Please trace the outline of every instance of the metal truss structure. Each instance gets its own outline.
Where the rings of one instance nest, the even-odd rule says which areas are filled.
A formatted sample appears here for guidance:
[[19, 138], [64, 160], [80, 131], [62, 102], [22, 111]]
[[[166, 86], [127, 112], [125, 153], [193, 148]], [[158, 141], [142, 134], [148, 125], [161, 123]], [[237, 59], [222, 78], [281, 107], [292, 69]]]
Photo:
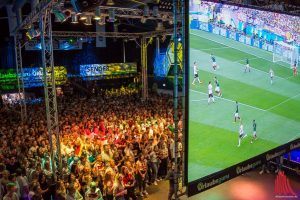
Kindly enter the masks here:
[[147, 49], [148, 43], [147, 45], [147, 40], [146, 38], [142, 38], [141, 41], [141, 58], [142, 76], [142, 98], [143, 100], [147, 100], [148, 98], [148, 84], [147, 67]]
[[39, 4], [36, 6], [35, 10], [31, 11], [31, 12], [22, 22], [16, 29], [15, 32], [16, 33], [21, 30], [24, 29], [28, 28], [30, 27], [32, 23], [38, 22], [42, 13], [45, 13], [46, 10], [52, 9], [52, 7], [58, 2], [55, 0], [40, 0]]
[[[57, 157], [58, 163], [58, 172], [61, 173], [62, 165], [60, 146], [60, 138], [58, 118], [58, 113], [56, 96], [56, 92], [54, 70], [53, 52], [52, 37], [51, 10], [51, 8], [45, 10], [43, 14], [40, 17], [41, 42], [42, 52], [43, 77], [44, 81], [44, 88], [46, 109], [47, 127], [47, 131], [48, 131], [51, 156], [51, 161], [54, 180], [56, 180], [56, 167], [55, 162]], [[52, 135], [55, 135], [56, 141], [56, 149], [54, 150], [53, 146]]]
[[[153, 11], [149, 11], [149, 15], [148, 16], [144, 16], [144, 11], [141, 9], [125, 8], [115, 7], [103, 6], [99, 6], [100, 10], [101, 16], [105, 16], [103, 17], [109, 16], [109, 10], [112, 9], [114, 10], [115, 17], [133, 19], [139, 19], [143, 18], [151, 20], [157, 20], [166, 21], [171, 20], [173, 23], [173, 17], [172, 12], [164, 12], [160, 11], [155, 17]], [[84, 15], [94, 15], [94, 10], [89, 10], [89, 12], [88, 13], [84, 13]]]
[[173, 33], [173, 29], [167, 29], [165, 30], [160, 31], [144, 32], [139, 33], [113, 32], [78, 32], [54, 31], [52, 33], [53, 37], [98, 37], [98, 36], [102, 37], [121, 38], [135, 39], [142, 38], [148, 38], [167, 35], [172, 35]]
[[20, 105], [21, 113], [20, 111], [21, 116], [21, 120], [22, 124], [24, 124], [26, 120], [27, 116], [27, 112], [25, 98], [25, 93], [24, 86], [23, 75], [22, 60], [21, 43], [19, 39], [18, 41], [18, 35], [15, 35], [14, 39], [15, 43], [15, 54], [16, 64], [17, 80], [19, 96], [20, 96], [20, 98], [22, 93], [24, 95], [24, 99], [20, 101]]
[[[179, 148], [178, 150], [179, 136], [178, 138], [179, 133], [179, 129], [178, 125], [179, 121], [178, 110], [179, 110], [178, 101], [179, 98], [178, 93], [178, 89], [179, 83], [178, 79], [179, 73], [178, 66], [182, 65], [183, 77], [183, 94], [182, 99], [184, 100], [185, 94], [185, 86], [184, 88], [185, 81], [184, 77], [185, 65], [184, 58], [186, 49], [185, 46], [185, 37], [184, 39], [185, 33], [185, 26], [184, 22], [185, 14], [184, 15], [185, 0], [173, 0], [173, 12], [174, 22], [173, 42], [174, 40], [174, 64], [173, 71], [174, 75], [173, 86], [174, 86], [173, 91], [173, 109], [174, 113], [173, 117], [174, 125], [174, 144], [175, 158], [174, 181], [174, 190], [175, 200], [179, 200], [178, 190], [179, 192], [179, 180], [184, 181], [183, 176], [183, 166], [182, 166], [184, 162], [180, 163], [178, 162]], [[182, 60], [179, 59], [179, 54], [178, 49], [179, 37], [182, 44]], [[179, 21], [182, 27], [178, 30], [178, 25]], [[184, 102], [184, 101], [182, 106], [184, 110]], [[183, 109], [181, 113], [185, 113]]]

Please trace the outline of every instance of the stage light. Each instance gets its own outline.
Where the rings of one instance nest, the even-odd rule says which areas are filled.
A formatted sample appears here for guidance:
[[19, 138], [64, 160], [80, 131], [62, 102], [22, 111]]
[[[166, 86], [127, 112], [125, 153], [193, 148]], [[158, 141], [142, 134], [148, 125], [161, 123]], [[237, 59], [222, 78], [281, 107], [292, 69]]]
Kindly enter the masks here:
[[108, 0], [106, 4], [107, 6], [111, 6], [115, 5], [114, 1], [112, 0]]
[[142, 17], [141, 19], [141, 23], [144, 23], [142, 24], [146, 23], [147, 19], [146, 17]]
[[86, 21], [83, 23], [86, 25], [92, 25], [92, 17], [91, 16], [87, 16]]
[[109, 17], [107, 21], [110, 22], [115, 22], [116, 21], [115, 16], [115, 10], [112, 8], [110, 8], [108, 9]]
[[95, 13], [94, 20], [98, 21], [99, 20], [101, 19], [101, 11], [100, 7], [97, 7]]
[[57, 21], [58, 22], [62, 22], [66, 21], [67, 18], [66, 17], [64, 13], [58, 10], [54, 9], [53, 12], [55, 16], [55, 18]]
[[153, 12], [152, 13], [153, 17], [158, 17], [159, 13], [158, 6], [154, 6], [153, 8]]
[[146, 5], [144, 6], [143, 15], [145, 17], [149, 17], [150, 13], [149, 8], [150, 7]]
[[162, 22], [158, 22], [157, 25], [157, 26], [155, 30], [157, 31], [161, 31], [165, 30], [165, 29]]
[[98, 24], [101, 26], [105, 25], [106, 23], [105, 17], [101, 17], [101, 18], [102, 19], [98, 20]]
[[81, 17], [80, 15], [80, 20], [82, 20], [82, 21], [87, 19], [87, 16], [86, 15], [82, 15]]
[[74, 12], [71, 16], [72, 21], [70, 22], [74, 24], [78, 23], [78, 14], [77, 16]]
[[174, 24], [174, 22], [172, 18], [169, 19], [169, 24], [172, 25]]

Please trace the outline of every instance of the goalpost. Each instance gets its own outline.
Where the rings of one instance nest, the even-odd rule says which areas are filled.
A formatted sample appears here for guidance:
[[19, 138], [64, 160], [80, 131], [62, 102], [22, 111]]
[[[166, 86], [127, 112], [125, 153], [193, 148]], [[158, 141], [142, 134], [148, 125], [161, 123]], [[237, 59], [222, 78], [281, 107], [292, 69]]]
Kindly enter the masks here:
[[291, 67], [295, 65], [294, 64], [295, 62], [298, 67], [299, 55], [299, 47], [287, 44], [281, 41], [274, 41], [273, 52], [273, 62], [284, 62], [290, 65]]

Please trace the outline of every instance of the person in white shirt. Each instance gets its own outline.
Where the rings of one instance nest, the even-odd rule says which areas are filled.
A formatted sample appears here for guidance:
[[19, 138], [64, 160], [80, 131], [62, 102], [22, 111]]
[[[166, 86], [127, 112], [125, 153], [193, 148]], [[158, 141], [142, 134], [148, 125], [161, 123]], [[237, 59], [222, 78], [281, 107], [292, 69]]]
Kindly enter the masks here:
[[239, 134], [238, 147], [240, 147], [241, 140], [247, 136], [247, 133], [246, 135], [244, 131], [244, 127], [242, 123], [242, 122], [241, 122], [239, 130]]
[[194, 76], [194, 78], [192, 84], [195, 85], [195, 81], [198, 81], [200, 85], [202, 83], [199, 78], [198, 72], [198, 68], [196, 64], [196, 62], [194, 62], [193, 70]]
[[273, 83], [274, 75], [274, 71], [270, 68], [269, 74], [270, 76], [270, 81], [272, 85]]
[[208, 91], [208, 104], [210, 104], [211, 100], [214, 104], [215, 100], [214, 102], [213, 91], [213, 87], [210, 81], [209, 80]]

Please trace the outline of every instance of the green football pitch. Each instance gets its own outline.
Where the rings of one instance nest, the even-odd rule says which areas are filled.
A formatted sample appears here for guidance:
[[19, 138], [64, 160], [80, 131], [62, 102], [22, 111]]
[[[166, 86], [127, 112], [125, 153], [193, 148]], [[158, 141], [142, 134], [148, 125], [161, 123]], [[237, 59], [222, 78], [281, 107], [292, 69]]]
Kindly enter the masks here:
[[[189, 83], [189, 133], [188, 156], [188, 182], [193, 181], [236, 164], [300, 137], [300, 75], [293, 77], [292, 70], [288, 64], [272, 62], [272, 53], [257, 48], [251, 47], [223, 37], [202, 31], [196, 30], [190, 30], [189, 38], [190, 50]], [[221, 99], [215, 96], [215, 103], [208, 105], [207, 98], [207, 89], [209, 80], [213, 83], [215, 75], [219, 81], [223, 95]], [[249, 135], [241, 141], [241, 147], [237, 147], [239, 132], [239, 123], [234, 123], [235, 101], [239, 101], [239, 113], [243, 122], [245, 131]], [[193, 62], [196, 61], [199, 69], [198, 73], [202, 84], [192, 85], [193, 75]], [[252, 121], [254, 118], [257, 123], [257, 133], [258, 139], [251, 144], [252, 128]], [[216, 61], [219, 66], [217, 71], [212, 70], [210, 55], [212, 52], [216, 57]], [[250, 60], [251, 73], [244, 73], [246, 58]], [[273, 84], [271, 86], [269, 72], [271, 66], [275, 75]]]

